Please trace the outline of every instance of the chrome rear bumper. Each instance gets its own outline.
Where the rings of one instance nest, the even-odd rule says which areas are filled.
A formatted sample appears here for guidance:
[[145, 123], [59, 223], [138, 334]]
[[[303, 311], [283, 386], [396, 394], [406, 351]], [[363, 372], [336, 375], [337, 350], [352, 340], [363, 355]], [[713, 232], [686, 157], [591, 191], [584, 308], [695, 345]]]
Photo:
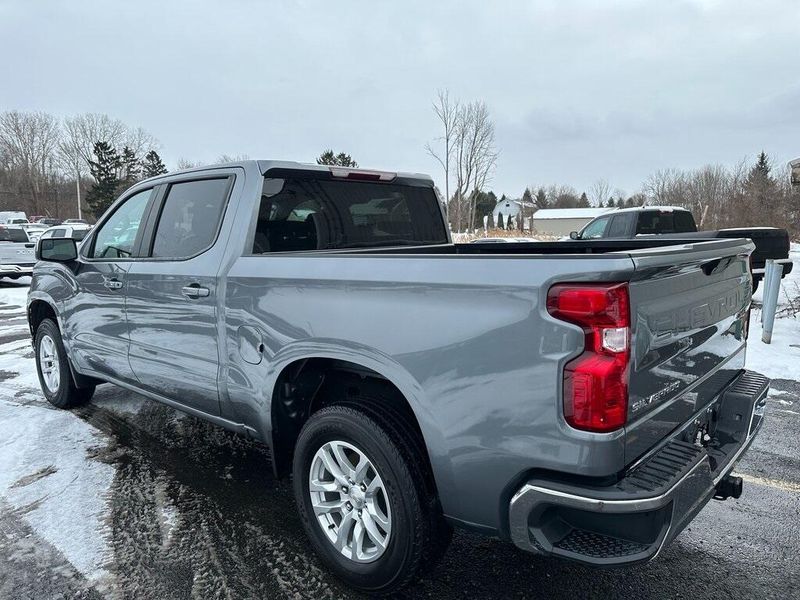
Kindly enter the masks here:
[[574, 486], [565, 483], [534, 480], [523, 485], [511, 499], [509, 510], [509, 531], [513, 542], [520, 548], [542, 554], [558, 556], [590, 564], [611, 566], [636, 563], [654, 558], [666, 544], [675, 538], [713, 496], [720, 481], [729, 474], [761, 428], [769, 382], [764, 376], [745, 371], [718, 397], [712, 440], [705, 448], [683, 440], [683, 429], [655, 452], [634, 467], [616, 485], [603, 487]]

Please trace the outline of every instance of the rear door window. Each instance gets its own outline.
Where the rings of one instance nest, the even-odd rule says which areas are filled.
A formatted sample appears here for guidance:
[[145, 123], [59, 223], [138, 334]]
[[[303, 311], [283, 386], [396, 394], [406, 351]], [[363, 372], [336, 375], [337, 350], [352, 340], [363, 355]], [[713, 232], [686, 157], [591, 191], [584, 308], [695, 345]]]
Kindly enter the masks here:
[[651, 210], [641, 212], [639, 216], [636, 233], [643, 235], [680, 233], [696, 231], [696, 227], [692, 216], [690, 212], [683, 210]]
[[606, 237], [614, 238], [615, 237], [627, 237], [628, 233], [629, 215], [624, 214], [622, 215], [617, 215], [612, 218]]
[[696, 232], [697, 230], [695, 222], [692, 213], [687, 211], [676, 211], [674, 214], [674, 229], [676, 233], [689, 232]]
[[230, 177], [214, 179], [207, 179], [175, 183], [170, 186], [163, 204], [156, 228], [152, 246], [152, 257], [181, 259], [194, 256], [206, 250], [213, 245], [222, 219], [230, 185]]

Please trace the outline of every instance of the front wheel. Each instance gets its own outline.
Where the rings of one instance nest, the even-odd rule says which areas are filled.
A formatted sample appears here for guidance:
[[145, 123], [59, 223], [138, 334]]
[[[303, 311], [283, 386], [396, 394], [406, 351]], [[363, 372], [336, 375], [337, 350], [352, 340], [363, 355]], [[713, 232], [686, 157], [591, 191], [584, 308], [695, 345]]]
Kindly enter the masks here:
[[364, 592], [375, 594], [388, 594], [396, 591], [413, 581], [426, 561], [430, 549], [436, 546], [437, 529], [434, 525], [441, 516], [433, 513], [435, 505], [426, 494], [423, 476], [419, 469], [420, 457], [414, 457], [395, 429], [350, 406], [333, 406], [316, 412], [304, 426], [297, 443], [293, 465], [294, 492], [306, 533], [315, 549], [327, 566], [346, 583]]
[[45, 319], [37, 328], [35, 338], [35, 356], [38, 376], [43, 394], [50, 403], [59, 408], [71, 408], [86, 403], [94, 393], [94, 386], [78, 388], [74, 383], [59, 329], [55, 322], [50, 319]]

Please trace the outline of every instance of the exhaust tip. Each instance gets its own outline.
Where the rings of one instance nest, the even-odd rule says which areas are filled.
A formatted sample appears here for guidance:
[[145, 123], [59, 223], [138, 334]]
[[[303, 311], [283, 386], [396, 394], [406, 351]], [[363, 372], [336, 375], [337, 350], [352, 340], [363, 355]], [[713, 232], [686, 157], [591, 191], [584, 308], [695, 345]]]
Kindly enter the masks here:
[[721, 500], [725, 500], [731, 497], [735, 499], [740, 498], [743, 488], [743, 479], [737, 476], [727, 475], [716, 485], [714, 499]]

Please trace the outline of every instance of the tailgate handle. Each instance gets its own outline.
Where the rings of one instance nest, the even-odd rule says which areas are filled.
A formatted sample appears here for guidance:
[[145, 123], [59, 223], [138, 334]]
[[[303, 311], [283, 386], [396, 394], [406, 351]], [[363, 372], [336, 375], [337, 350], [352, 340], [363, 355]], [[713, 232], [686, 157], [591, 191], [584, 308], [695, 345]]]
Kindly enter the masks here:
[[726, 257], [708, 261], [702, 264], [701, 268], [705, 275], [711, 275], [725, 270], [730, 265], [734, 258], [735, 257]]

